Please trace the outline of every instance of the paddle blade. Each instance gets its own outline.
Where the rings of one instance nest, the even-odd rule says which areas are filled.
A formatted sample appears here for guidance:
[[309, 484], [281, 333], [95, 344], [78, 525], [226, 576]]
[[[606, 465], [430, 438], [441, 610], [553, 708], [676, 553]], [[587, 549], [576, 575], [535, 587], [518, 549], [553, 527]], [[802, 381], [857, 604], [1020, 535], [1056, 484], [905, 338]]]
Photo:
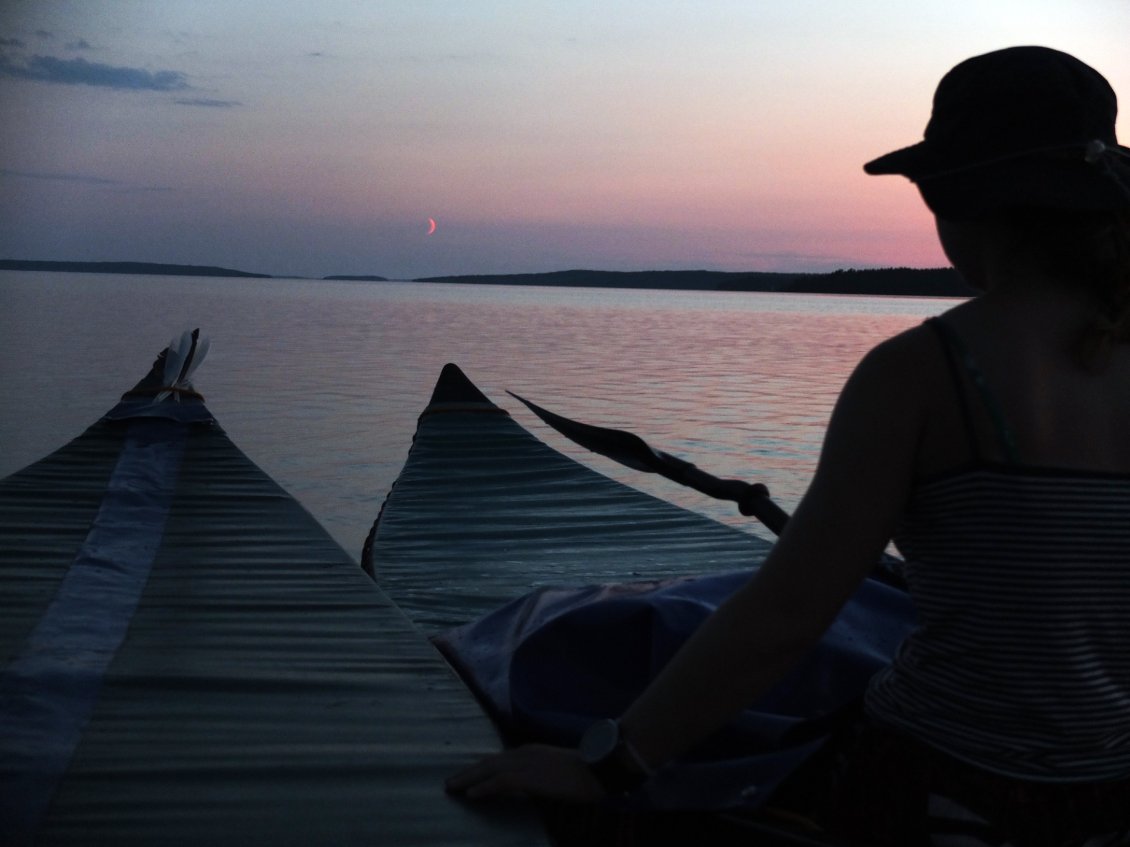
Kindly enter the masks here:
[[626, 466], [639, 471], [669, 475], [666, 461], [667, 457], [656, 452], [642, 439], [633, 433], [581, 423], [551, 412], [516, 394], [508, 391], [510, 395], [521, 402], [550, 427], [584, 448], [612, 459]]

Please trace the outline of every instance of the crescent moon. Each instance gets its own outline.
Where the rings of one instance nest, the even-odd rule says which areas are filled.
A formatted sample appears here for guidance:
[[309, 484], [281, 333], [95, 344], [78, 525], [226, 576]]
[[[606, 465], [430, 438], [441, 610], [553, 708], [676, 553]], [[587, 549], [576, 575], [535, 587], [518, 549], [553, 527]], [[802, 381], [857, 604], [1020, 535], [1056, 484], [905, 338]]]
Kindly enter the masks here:
[[428, 226], [427, 235], [431, 235], [436, 231], [437, 225], [435, 219], [428, 217]]

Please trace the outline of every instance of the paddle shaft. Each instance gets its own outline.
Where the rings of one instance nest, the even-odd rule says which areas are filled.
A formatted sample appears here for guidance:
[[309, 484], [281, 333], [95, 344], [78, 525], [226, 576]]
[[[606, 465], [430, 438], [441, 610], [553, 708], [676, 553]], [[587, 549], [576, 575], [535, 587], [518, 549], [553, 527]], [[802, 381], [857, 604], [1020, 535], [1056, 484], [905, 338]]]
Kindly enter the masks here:
[[736, 502], [742, 515], [755, 517], [776, 535], [780, 535], [789, 518], [788, 514], [770, 498], [768, 488], [760, 483], [749, 483], [741, 480], [720, 478], [702, 470], [691, 463], [661, 451], [653, 451], [667, 467], [663, 470], [656, 470], [666, 476], [713, 498]]
[[512, 392], [508, 392], [525, 405], [548, 425], [581, 446], [637, 470], [658, 474], [717, 499], [735, 501], [742, 515], [757, 517], [772, 533], [779, 535], [788, 520], [788, 514], [771, 500], [766, 486], [759, 483], [753, 484], [738, 480], [719, 478], [700, 469], [692, 463], [653, 448], [634, 433], [578, 422], [549, 411]]

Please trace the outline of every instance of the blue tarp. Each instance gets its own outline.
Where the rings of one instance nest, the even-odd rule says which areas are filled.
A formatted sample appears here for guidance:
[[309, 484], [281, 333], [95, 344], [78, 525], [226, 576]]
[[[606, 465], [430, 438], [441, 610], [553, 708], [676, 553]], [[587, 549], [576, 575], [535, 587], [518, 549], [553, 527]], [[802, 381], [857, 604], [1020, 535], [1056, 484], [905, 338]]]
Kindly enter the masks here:
[[[748, 571], [716, 576], [651, 583], [540, 589], [478, 620], [433, 638], [510, 737], [575, 744], [592, 720], [621, 714], [711, 611], [748, 578]], [[777, 687], [694, 753], [665, 770], [652, 782], [643, 801], [657, 808], [702, 809], [760, 805], [778, 783], [819, 746], [837, 716], [857, 703], [873, 673], [887, 664], [913, 624], [913, 608], [905, 592], [869, 578], [848, 603], [820, 643]]]

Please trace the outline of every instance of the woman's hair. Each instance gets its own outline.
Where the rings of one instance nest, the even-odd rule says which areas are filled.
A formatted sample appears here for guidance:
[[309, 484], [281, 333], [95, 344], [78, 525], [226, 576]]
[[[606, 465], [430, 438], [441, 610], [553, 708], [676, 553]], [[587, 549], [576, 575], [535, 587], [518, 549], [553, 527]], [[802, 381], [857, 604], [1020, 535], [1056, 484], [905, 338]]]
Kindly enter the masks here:
[[1049, 275], [1065, 284], [1085, 290], [1091, 295], [1097, 308], [1094, 319], [1081, 329], [1073, 352], [1079, 364], [1089, 370], [1102, 370], [1116, 345], [1130, 343], [1130, 207], [1117, 210], [1092, 212], [1033, 209], [1011, 211], [1000, 216], [1018, 238], [1017, 246], [1036, 258]]

